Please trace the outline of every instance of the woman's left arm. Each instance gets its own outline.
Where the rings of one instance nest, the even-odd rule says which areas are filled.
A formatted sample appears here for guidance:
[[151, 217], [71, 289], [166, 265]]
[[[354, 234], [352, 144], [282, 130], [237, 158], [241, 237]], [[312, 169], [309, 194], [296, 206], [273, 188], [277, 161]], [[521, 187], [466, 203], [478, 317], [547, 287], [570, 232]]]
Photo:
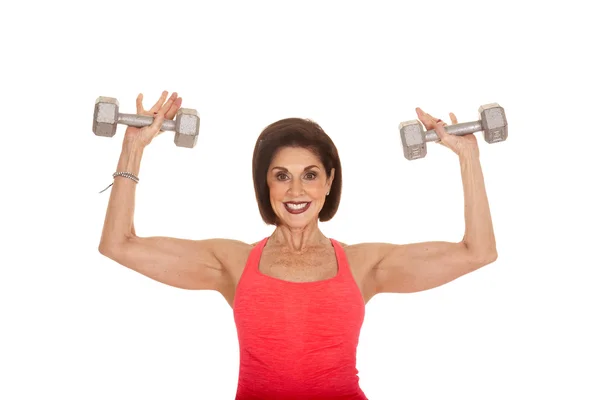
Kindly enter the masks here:
[[[427, 129], [435, 129], [440, 139], [439, 143], [453, 150], [459, 156], [463, 187], [465, 211], [465, 235], [459, 243], [445, 242], [432, 242], [398, 245], [379, 243], [356, 245], [363, 248], [361, 252], [371, 261], [373, 279], [376, 293], [401, 293], [422, 291], [442, 285], [495, 261], [497, 257], [496, 245], [488, 199], [486, 193], [476, 137], [472, 134], [462, 136], [450, 135], [445, 132], [444, 123], [417, 109], [417, 114]], [[451, 112], [450, 116], [453, 124], [457, 123], [455, 116]]]

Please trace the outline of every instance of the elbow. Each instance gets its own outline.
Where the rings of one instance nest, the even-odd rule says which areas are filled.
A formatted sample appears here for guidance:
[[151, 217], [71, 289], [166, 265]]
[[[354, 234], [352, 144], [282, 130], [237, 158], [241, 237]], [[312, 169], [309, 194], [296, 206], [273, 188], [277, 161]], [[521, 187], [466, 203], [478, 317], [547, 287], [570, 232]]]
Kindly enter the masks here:
[[484, 260], [485, 261], [485, 265], [490, 264], [496, 261], [498, 257], [498, 254], [496, 250], [495, 250], [489, 254]]
[[475, 249], [469, 248], [463, 241], [463, 245], [465, 246], [468, 256], [472, 262], [480, 266], [484, 266], [485, 265], [490, 264], [496, 261], [498, 257], [498, 254], [495, 246], [490, 248], [486, 248], [485, 250], [481, 249], [478, 251], [473, 250]]
[[104, 243], [100, 243], [98, 247], [98, 249], [99, 253], [105, 256], [109, 253], [109, 247], [105, 244]]
[[120, 241], [115, 241], [101, 240], [100, 245], [99, 243], [98, 249], [99, 253], [107, 257], [111, 258], [111, 255], [115, 253], [117, 249], [122, 248], [123, 244], [126, 240]]
[[498, 257], [498, 254], [496, 250], [497, 249], [493, 249], [488, 251], [484, 253], [481, 253], [475, 256], [475, 258], [478, 264], [482, 265], [482, 266], [490, 264], [496, 261]]
[[112, 254], [114, 250], [114, 246], [104, 243], [100, 243], [98, 247], [98, 250], [101, 255], [102, 253], [102, 255], [110, 258], [110, 254]]

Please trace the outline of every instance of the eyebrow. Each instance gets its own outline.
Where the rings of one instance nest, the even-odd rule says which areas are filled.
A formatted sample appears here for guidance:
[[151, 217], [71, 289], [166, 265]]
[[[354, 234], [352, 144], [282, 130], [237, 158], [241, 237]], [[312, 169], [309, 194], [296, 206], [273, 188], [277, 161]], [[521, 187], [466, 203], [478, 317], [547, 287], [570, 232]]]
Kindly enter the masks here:
[[[273, 170], [278, 169], [286, 172], [290, 172], [289, 171], [287, 168], [278, 166], [276, 166], [271, 169]], [[304, 168], [304, 171], [308, 170], [312, 168], [321, 169], [317, 166], [315, 165], [311, 165]]]

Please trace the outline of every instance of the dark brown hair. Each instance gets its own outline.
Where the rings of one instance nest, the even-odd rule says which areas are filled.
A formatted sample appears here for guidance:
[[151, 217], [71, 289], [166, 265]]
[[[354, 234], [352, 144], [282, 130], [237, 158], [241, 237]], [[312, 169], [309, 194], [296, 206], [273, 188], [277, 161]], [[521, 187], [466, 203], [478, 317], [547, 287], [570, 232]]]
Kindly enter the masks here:
[[319, 214], [319, 220], [324, 222], [330, 220], [336, 213], [340, 202], [342, 185], [342, 172], [340, 160], [337, 149], [332, 140], [318, 124], [309, 119], [289, 118], [272, 123], [264, 129], [258, 138], [254, 149], [252, 165], [255, 194], [261, 216], [264, 222], [269, 225], [278, 225], [278, 219], [274, 212], [270, 203], [267, 179], [268, 168], [278, 150], [285, 147], [295, 147], [307, 149], [312, 152], [318, 157], [325, 168], [327, 177], [330, 178], [332, 167], [336, 170], [330, 191]]

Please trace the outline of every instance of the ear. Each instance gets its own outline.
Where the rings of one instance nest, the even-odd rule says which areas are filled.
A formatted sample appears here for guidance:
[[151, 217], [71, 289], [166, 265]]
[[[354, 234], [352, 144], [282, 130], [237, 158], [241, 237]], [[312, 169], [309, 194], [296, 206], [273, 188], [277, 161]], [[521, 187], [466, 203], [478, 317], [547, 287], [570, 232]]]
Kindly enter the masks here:
[[329, 190], [331, 189], [332, 183], [334, 179], [335, 175], [335, 168], [332, 168], [331, 171], [330, 175], [327, 181], [328, 187], [329, 185]]

